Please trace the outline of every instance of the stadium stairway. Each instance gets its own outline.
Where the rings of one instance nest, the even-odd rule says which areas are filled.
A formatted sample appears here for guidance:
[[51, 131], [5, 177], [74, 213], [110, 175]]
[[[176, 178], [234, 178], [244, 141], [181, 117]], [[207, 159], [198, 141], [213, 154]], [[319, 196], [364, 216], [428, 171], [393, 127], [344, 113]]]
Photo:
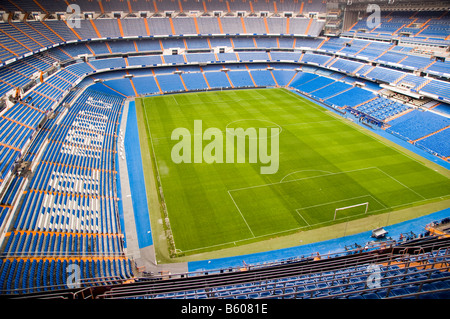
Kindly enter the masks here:
[[[8, 295], [9, 298], [57, 298], [146, 299], [319, 299], [375, 299], [448, 298], [450, 291], [450, 237], [441, 231], [432, 232], [433, 228], [448, 229], [448, 217], [442, 220], [428, 224], [426, 228], [429, 233], [416, 237], [400, 237], [400, 242], [384, 241], [372, 246], [360, 247], [356, 246], [341, 253], [297, 257], [283, 260], [272, 264], [246, 265], [237, 269], [224, 269], [220, 272], [202, 273], [190, 273], [183, 276], [164, 277], [165, 280], [146, 278], [138, 278], [132, 282], [124, 280], [119, 284], [112, 278], [104, 285], [82, 289], [68, 289], [48, 291], [39, 290], [23, 296]], [[86, 261], [86, 270], [97, 267]], [[19, 284], [8, 280], [7, 287], [13, 287]], [[17, 267], [17, 263], [6, 260], [6, 264]], [[59, 259], [56, 265], [52, 263], [51, 268], [59, 269]], [[58, 282], [58, 274], [53, 281]], [[25, 267], [30, 267], [28, 262]]]
[[[33, 143], [26, 157], [36, 156], [39, 161], [33, 168], [33, 174], [26, 184], [12, 183], [6, 192], [16, 193], [20, 201], [13, 219], [9, 219], [10, 230], [3, 241], [0, 271], [0, 289], [2, 293], [13, 294], [37, 291], [48, 291], [67, 287], [66, 277], [67, 266], [80, 267], [82, 286], [86, 285], [125, 281], [133, 276], [131, 261], [123, 254], [123, 237], [117, 216], [117, 199], [113, 194], [116, 173], [113, 167], [117, 122], [123, 102], [123, 98], [93, 91], [88, 89], [76, 98], [70, 108], [58, 107], [57, 111], [61, 118], [56, 117], [45, 123], [45, 129], [39, 131], [37, 141], [47, 140], [44, 144]], [[2, 199], [9, 209], [13, 203]], [[66, 101], [73, 101], [75, 95], [69, 95]], [[24, 187], [25, 191], [19, 194], [18, 186]], [[84, 123], [81, 129], [78, 123]]]

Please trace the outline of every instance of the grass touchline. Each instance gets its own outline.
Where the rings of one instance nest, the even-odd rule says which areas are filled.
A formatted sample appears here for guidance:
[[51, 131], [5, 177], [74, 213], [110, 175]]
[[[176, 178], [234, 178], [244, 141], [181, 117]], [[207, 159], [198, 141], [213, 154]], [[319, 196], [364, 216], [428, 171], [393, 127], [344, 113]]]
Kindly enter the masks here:
[[[274, 237], [283, 236], [393, 211], [448, 199], [450, 186], [448, 174], [430, 169], [434, 164], [418, 160], [397, 146], [393, 147], [364, 129], [289, 91], [280, 89], [258, 89], [205, 92], [153, 97], [142, 99], [142, 107], [148, 138], [144, 140], [155, 161], [155, 171], [145, 173], [155, 175], [166, 213], [162, 219], [170, 223], [171, 237], [178, 253], [192, 254], [263, 241]], [[205, 140], [204, 133], [211, 128], [224, 128], [215, 130], [216, 137], [226, 139], [227, 128], [241, 128], [247, 143], [240, 150], [240, 154], [248, 156], [251, 146], [260, 136], [249, 128], [280, 128], [278, 168], [274, 174], [260, 174], [260, 164], [248, 160], [241, 163], [231, 161], [225, 165], [210, 159], [205, 161], [205, 149], [212, 141], [211, 135]], [[191, 144], [182, 146], [192, 156], [197, 149], [197, 164], [194, 159], [176, 164], [172, 159], [174, 141], [168, 138], [178, 128], [185, 128]], [[238, 144], [234, 143], [233, 156], [239, 154]], [[211, 144], [206, 156], [216, 155]], [[349, 207], [338, 212], [334, 221], [335, 210], [340, 207]], [[195, 120], [201, 121], [201, 130], [196, 133], [200, 126], [195, 127]], [[360, 203], [367, 203], [367, 214], [361, 214], [365, 208]], [[194, 146], [196, 137], [200, 143]], [[153, 218], [161, 219], [160, 213]], [[167, 234], [152, 234], [161, 237]]]

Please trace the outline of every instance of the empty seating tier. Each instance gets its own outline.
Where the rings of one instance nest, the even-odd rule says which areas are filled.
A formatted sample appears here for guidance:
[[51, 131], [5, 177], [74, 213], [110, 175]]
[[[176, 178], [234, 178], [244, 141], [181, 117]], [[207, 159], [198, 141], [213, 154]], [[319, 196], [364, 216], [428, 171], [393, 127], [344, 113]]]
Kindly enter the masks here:
[[[134, 265], [124, 252], [124, 236], [120, 218], [119, 195], [117, 191], [116, 148], [120, 117], [126, 99], [139, 95], [155, 95], [193, 91], [256, 87], [285, 87], [310, 97], [342, 113], [348, 111], [361, 118], [369, 117], [389, 126], [386, 131], [448, 161], [449, 157], [450, 122], [446, 112], [437, 107], [430, 110], [416, 108], [380, 95], [385, 84], [438, 102], [450, 102], [450, 64], [416, 48], [416, 44], [449, 45], [449, 13], [445, 12], [383, 12], [380, 24], [368, 31], [364, 21], [357, 22], [339, 38], [324, 35], [325, 18], [326, 6], [325, 1], [104, 1], [83, 1], [83, 10], [94, 13], [95, 19], [80, 19], [80, 28], [71, 28], [67, 20], [51, 18], [53, 12], [66, 12], [67, 5], [64, 1], [26, 0], [20, 2], [7, 1], [0, 9], [15, 13], [0, 22], [0, 194], [0, 227], [2, 234], [0, 269], [0, 293], [12, 295], [68, 289], [67, 272], [77, 266], [81, 272], [80, 287], [122, 284], [133, 276]], [[424, 253], [402, 254], [396, 247], [375, 254], [355, 253], [327, 258], [297, 260], [291, 265], [268, 267], [261, 271], [229, 274], [205, 285], [205, 278], [189, 281], [189, 289], [184, 288], [183, 281], [156, 282], [140, 280], [134, 285], [116, 286], [101, 298], [340, 298], [405, 298], [430, 295], [449, 297], [448, 249], [431, 249]], [[380, 265], [382, 288], [368, 287], [368, 266], [376, 262]], [[30, 164], [29, 176], [16, 173], [22, 164]], [[41, 19], [22, 19], [32, 12], [46, 13]], [[211, 12], [217, 10], [225, 14], [186, 15], [186, 12]], [[137, 12], [150, 10], [154, 16], [137, 16]], [[129, 14], [114, 18], [108, 15], [112, 11]], [[241, 10], [253, 14], [241, 17], [232, 13]], [[178, 12], [169, 16], [163, 17], [162, 12]], [[254, 16], [267, 11], [270, 16]], [[410, 37], [397, 37], [406, 32]]]

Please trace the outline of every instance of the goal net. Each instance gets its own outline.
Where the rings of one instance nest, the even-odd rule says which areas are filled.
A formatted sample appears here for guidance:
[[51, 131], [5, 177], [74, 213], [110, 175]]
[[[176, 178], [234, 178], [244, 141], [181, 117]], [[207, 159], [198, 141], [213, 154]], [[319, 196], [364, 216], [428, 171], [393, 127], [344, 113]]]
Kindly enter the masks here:
[[[366, 203], [362, 203], [354, 205], [338, 208], [335, 209], [334, 217], [333, 220], [337, 220], [335, 219], [339, 216], [349, 217], [347, 216], [351, 215], [357, 215], [353, 212], [357, 211], [359, 215], [360, 214], [363, 214], [360, 212], [364, 212], [362, 213], [365, 214], [368, 212], [369, 202], [364, 202]], [[362, 208], [357, 208], [357, 207], [361, 207]]]

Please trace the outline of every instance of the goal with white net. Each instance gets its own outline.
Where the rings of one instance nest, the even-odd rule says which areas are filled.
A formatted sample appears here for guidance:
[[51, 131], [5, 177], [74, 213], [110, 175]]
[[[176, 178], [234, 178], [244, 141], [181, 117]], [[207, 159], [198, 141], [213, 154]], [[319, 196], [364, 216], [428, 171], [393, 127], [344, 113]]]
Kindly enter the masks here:
[[[354, 205], [338, 208], [335, 209], [334, 217], [333, 220], [336, 220], [338, 213], [345, 211], [351, 210], [354, 208], [359, 207], [363, 207], [362, 209], [360, 210], [364, 209], [364, 213], [362, 214], [366, 214], [368, 212], [369, 202], [364, 202], [366, 203], [362, 203]], [[366, 207], [364, 208], [364, 205]], [[360, 211], [359, 209], [358, 212]]]

